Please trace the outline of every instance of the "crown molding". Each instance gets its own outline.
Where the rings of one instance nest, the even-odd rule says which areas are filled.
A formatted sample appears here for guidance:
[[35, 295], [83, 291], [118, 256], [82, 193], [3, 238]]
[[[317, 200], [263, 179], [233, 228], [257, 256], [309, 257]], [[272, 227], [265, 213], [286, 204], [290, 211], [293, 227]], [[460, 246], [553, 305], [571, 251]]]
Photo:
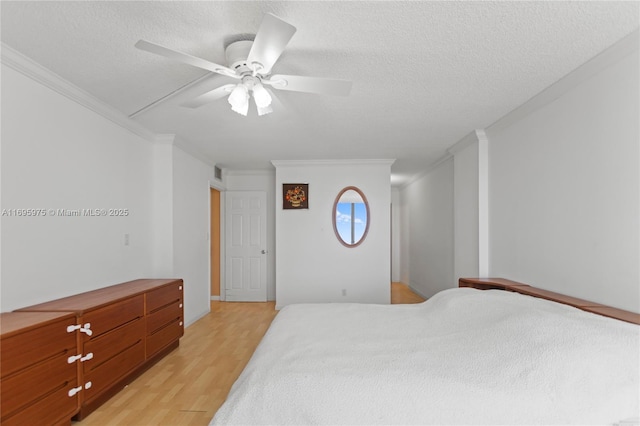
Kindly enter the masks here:
[[211, 159], [188, 142], [174, 134], [156, 134], [151, 142], [157, 146], [172, 146], [179, 149], [194, 158], [213, 168], [215, 164]]
[[386, 165], [391, 166], [395, 161], [395, 159], [350, 159], [348, 160], [272, 160], [271, 162], [276, 168], [281, 167], [315, 166], [351, 165]]
[[179, 148], [186, 153], [198, 160], [209, 166], [213, 169], [216, 163], [207, 155], [199, 149], [193, 144], [181, 137], [176, 137], [174, 145]]
[[176, 135], [174, 134], [156, 134], [153, 140], [153, 143], [159, 145], [174, 145], [176, 137]]
[[487, 141], [487, 137], [485, 131], [482, 129], [477, 129], [468, 134], [445, 151], [446, 153], [420, 173], [414, 175], [407, 181], [398, 186], [402, 190], [406, 188], [413, 183], [423, 178], [448, 160], [453, 158], [458, 153], [470, 146], [477, 144], [482, 141]]
[[406, 182], [399, 186], [401, 190], [404, 189], [413, 183], [423, 178], [448, 160], [454, 157], [458, 153], [470, 146], [483, 142], [487, 142], [488, 140], [485, 130], [481, 129], [476, 129], [464, 137], [449, 148], [444, 155], [426, 169], [420, 173], [415, 175]]
[[478, 143], [487, 143], [488, 141], [488, 137], [485, 130], [483, 129], [479, 129], [475, 131]]
[[455, 156], [456, 154], [470, 146], [474, 145], [481, 141], [486, 141], [487, 139], [485, 131], [481, 129], [476, 129], [457, 142], [448, 149], [447, 148], [447, 153]]
[[223, 169], [223, 176], [275, 176], [275, 169]]
[[398, 186], [402, 191], [412, 184], [426, 176], [436, 169], [449, 160], [453, 158], [453, 154], [448, 151], [436, 161], [421, 172], [412, 176], [409, 180]]
[[0, 59], [1, 63], [11, 68], [50, 89], [64, 96], [98, 114], [129, 131], [149, 141], [155, 141], [156, 135], [144, 127], [130, 119], [121, 112], [105, 103], [87, 92], [72, 84], [63, 78], [12, 48], [2, 42], [0, 45], [1, 51]]
[[180, 148], [184, 152], [210, 166], [215, 166], [215, 162], [207, 155], [190, 142], [173, 134], [156, 134], [131, 119], [118, 110], [112, 107], [85, 91], [79, 88], [53, 72], [5, 44], [0, 42], [1, 54], [1, 63], [11, 68], [50, 89], [98, 114], [125, 129], [142, 138], [155, 144], [170, 145]]
[[640, 46], [640, 30], [637, 29], [566, 75], [559, 80], [507, 114], [486, 128], [487, 133], [491, 133], [508, 127], [542, 107], [552, 102], [598, 73], [627, 56], [639, 50]]

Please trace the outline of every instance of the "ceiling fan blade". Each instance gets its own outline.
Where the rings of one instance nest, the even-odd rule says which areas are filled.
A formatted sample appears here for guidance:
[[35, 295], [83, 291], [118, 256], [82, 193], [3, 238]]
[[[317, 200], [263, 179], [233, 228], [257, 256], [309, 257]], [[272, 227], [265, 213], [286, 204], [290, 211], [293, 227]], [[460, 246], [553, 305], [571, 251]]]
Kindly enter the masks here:
[[224, 66], [216, 64], [206, 60], [177, 51], [143, 40], [139, 40], [135, 45], [136, 48], [168, 58], [179, 62], [234, 78], [240, 78], [233, 70]]
[[247, 64], [259, 63], [262, 67], [261, 74], [267, 74], [271, 69], [282, 53], [290, 40], [296, 31], [295, 27], [274, 15], [267, 13], [264, 17], [258, 31], [247, 59]]
[[293, 91], [340, 96], [346, 96], [350, 93], [353, 81], [337, 79], [330, 79], [291, 75], [272, 75], [268, 81], [262, 80], [275, 89]]
[[300, 113], [298, 109], [292, 104], [290, 99], [283, 99], [278, 95], [277, 91], [271, 89], [271, 87], [267, 87], [267, 91], [269, 92], [272, 97], [272, 101], [271, 106], [274, 112], [273, 116], [281, 120], [291, 119], [296, 120], [300, 119]]
[[234, 84], [228, 84], [223, 86], [222, 86], [201, 95], [189, 101], [182, 103], [181, 106], [192, 108], [197, 108], [204, 105], [225, 97], [228, 96], [236, 85]]

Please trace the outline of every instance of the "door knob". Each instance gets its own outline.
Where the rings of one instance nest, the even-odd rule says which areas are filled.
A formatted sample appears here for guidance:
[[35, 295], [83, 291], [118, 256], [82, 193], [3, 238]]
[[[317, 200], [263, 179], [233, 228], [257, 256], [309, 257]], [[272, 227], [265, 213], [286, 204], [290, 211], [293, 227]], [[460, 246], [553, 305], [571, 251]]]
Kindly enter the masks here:
[[265, 249], [261, 250], [262, 255], [263, 254], [266, 254], [267, 252], [267, 250], [263, 250]]

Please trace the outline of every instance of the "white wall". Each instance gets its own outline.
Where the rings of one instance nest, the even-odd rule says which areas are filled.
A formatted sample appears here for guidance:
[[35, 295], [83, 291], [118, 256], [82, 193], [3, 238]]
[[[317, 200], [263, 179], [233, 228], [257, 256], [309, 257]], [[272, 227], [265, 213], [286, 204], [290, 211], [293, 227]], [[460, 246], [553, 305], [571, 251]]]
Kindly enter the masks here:
[[408, 262], [403, 263], [402, 280], [423, 297], [429, 297], [441, 290], [457, 286], [454, 279], [454, 188], [453, 184], [454, 172], [453, 159], [449, 158], [423, 176], [401, 189], [403, 227], [401, 255], [408, 257]]
[[[86, 96], [55, 77], [50, 81], [46, 71], [36, 68], [37, 78], [57, 84], [54, 90], [5, 65], [3, 55], [2, 74], [2, 110], [1, 207], [9, 212], [1, 217], [2, 240], [0, 290], [2, 312], [139, 278], [183, 278], [185, 282], [185, 321], [188, 325], [209, 311], [209, 183], [213, 178], [213, 167], [185, 152], [175, 144], [174, 136], [143, 137], [126, 128], [136, 124], [117, 122], [59, 93], [69, 89], [73, 98]], [[125, 217], [53, 216], [50, 210], [71, 210], [94, 209], [128, 209]], [[16, 217], [10, 215], [11, 209], [45, 209], [47, 217]], [[98, 110], [102, 108], [97, 101], [87, 98]], [[128, 234], [129, 244], [124, 243]]]
[[462, 277], [477, 277], [479, 272], [478, 233], [479, 220], [478, 215], [478, 144], [475, 143], [456, 153], [454, 157], [454, 250], [454, 276], [456, 280]]
[[565, 93], [548, 95], [549, 102], [526, 114], [518, 113], [487, 129], [489, 148], [490, 273], [559, 292], [634, 311], [640, 312], [640, 198], [639, 65], [637, 32], [632, 51], [603, 65], [598, 57], [600, 70], [586, 77], [575, 83], [576, 75], [568, 76]]
[[[145, 276], [152, 275], [151, 235], [152, 149], [151, 143], [80, 105], [8, 67], [2, 65], [2, 209], [99, 209], [126, 208], [130, 213], [125, 217], [54, 217], [48, 212], [46, 217], [22, 217], [2, 216], [2, 296], [1, 309], [5, 311]], [[124, 234], [130, 235], [130, 245], [124, 246]]]
[[274, 301], [276, 297], [276, 275], [275, 273], [276, 265], [275, 220], [275, 170], [247, 170], [245, 171], [230, 171], [225, 174], [226, 184], [226, 189], [236, 191], [265, 191], [267, 198], [267, 281], [267, 300]]
[[210, 251], [209, 237], [210, 217], [210, 187], [209, 182], [214, 179], [212, 167], [186, 153], [178, 147], [173, 147], [173, 263], [174, 267], [172, 276], [182, 278], [184, 283], [185, 315], [185, 324], [190, 324], [210, 311], [210, 277], [209, 273]]
[[[359, 161], [299, 161], [273, 161], [276, 168], [276, 203], [275, 207], [276, 229], [276, 303], [278, 308], [293, 303], [318, 302], [390, 303], [390, 207], [391, 203], [390, 186], [390, 167], [392, 160], [363, 160]], [[346, 186], [356, 186], [364, 193], [368, 200], [370, 211], [370, 223], [369, 232], [363, 243], [354, 248], [347, 248], [338, 241], [333, 229], [333, 204], [338, 193]], [[299, 210], [282, 210], [282, 183], [309, 183], [309, 209]], [[346, 296], [342, 296], [342, 289], [346, 290]]]
[[174, 145], [174, 135], [165, 135], [160, 141], [153, 146], [153, 189], [152, 196], [153, 218], [150, 222], [153, 228], [152, 245], [153, 270], [155, 275], [161, 277], [173, 277], [174, 263], [174, 211], [173, 207], [174, 203]]
[[487, 139], [484, 130], [475, 130], [450, 148], [448, 152], [453, 156], [454, 168], [453, 184], [454, 188], [454, 278], [456, 283], [461, 277], [474, 277], [485, 276], [488, 272], [488, 218], [487, 203], [488, 193], [487, 189], [488, 181]]
[[[638, 312], [640, 308], [640, 162], [638, 36], [637, 32], [619, 42], [483, 131], [476, 131], [455, 144], [448, 153], [452, 158], [401, 190], [400, 279], [426, 296], [455, 283], [462, 275], [504, 277], [554, 291]], [[450, 199], [455, 207], [447, 218]]]

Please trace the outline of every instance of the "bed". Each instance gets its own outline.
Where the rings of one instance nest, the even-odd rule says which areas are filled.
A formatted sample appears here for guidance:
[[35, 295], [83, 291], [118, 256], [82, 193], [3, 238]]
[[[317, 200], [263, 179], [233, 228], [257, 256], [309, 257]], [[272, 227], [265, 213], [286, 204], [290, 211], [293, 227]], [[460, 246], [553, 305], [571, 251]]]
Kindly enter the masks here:
[[215, 425], [244, 425], [259, 424], [282, 425], [502, 424], [635, 424], [640, 416], [640, 315], [561, 295], [503, 279], [461, 279], [459, 288], [442, 291], [421, 304], [405, 305], [381, 305], [346, 303], [289, 305], [281, 310], [210, 424]]

